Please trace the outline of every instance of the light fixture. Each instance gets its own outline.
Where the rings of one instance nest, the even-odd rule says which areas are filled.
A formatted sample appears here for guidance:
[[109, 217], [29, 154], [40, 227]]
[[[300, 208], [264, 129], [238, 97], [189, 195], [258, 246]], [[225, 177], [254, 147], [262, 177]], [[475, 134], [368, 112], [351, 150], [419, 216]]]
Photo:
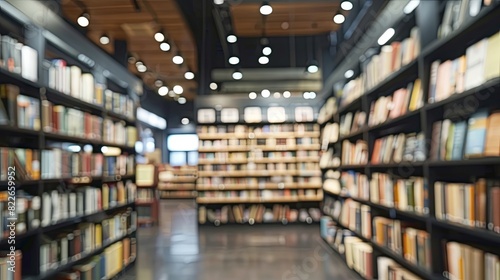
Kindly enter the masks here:
[[189, 71], [186, 71], [184, 75], [185, 79], [190, 80], [194, 79], [195, 76], [194, 73], [188, 70]]
[[280, 92], [275, 92], [273, 95], [274, 98], [280, 98], [281, 96]]
[[175, 97], [176, 95], [174, 91], [172, 90], [171, 89], [168, 93], [168, 96], [171, 97]]
[[252, 100], [257, 98], [257, 94], [254, 92], [250, 92], [249, 94], [249, 98], [252, 99]]
[[81, 27], [87, 27], [89, 25], [90, 21], [90, 15], [86, 12], [84, 12], [78, 17], [77, 22]]
[[136, 58], [134, 56], [130, 55], [128, 58], [128, 62], [131, 64], [135, 63], [136, 62]]
[[92, 153], [93, 152], [93, 148], [92, 145], [88, 144], [85, 144], [83, 148], [84, 152], [88, 153]]
[[291, 95], [290, 91], [284, 91], [283, 93], [283, 97], [286, 98], [290, 98], [291, 96]]
[[75, 153], [77, 153], [81, 151], [81, 147], [78, 145], [71, 145], [67, 147], [68, 151]]
[[185, 104], [187, 101], [185, 97], [179, 97], [178, 99], [178, 103], [181, 104]]
[[227, 42], [229, 43], [233, 43], [237, 42], [237, 37], [235, 35], [231, 34], [227, 36]]
[[141, 64], [137, 66], [137, 70], [142, 73], [146, 72], [147, 71], [147, 67], [143, 64]]
[[315, 73], [319, 71], [319, 68], [316, 62], [314, 61], [312, 61], [307, 67], [307, 71], [310, 73]]
[[344, 75], [344, 77], [348, 79], [352, 77], [354, 75], [354, 71], [350, 69], [346, 71]]
[[236, 80], [240, 80], [242, 79], [243, 75], [239, 70], [235, 70], [232, 75], [232, 78]]
[[160, 44], [160, 49], [165, 52], [169, 51], [171, 48], [170, 44], [167, 42], [165, 41]]
[[420, 0], [410, 0], [404, 8], [403, 11], [406, 14], [411, 14], [418, 6], [420, 2]]
[[138, 61], [137, 60], [135, 64], [137, 68], [138, 67], [140, 67], [138, 66], [143, 65], [143, 62], [139, 60]]
[[272, 50], [270, 46], [267, 46], [262, 49], [262, 53], [267, 56], [271, 54], [272, 52]]
[[161, 86], [158, 90], [158, 94], [161, 96], [166, 96], [168, 94], [169, 90], [167, 86]]
[[173, 89], [174, 93], [178, 94], [182, 94], [183, 93], [183, 89], [182, 86], [178, 85], [174, 86]]
[[213, 2], [215, 3], [213, 4], [220, 5], [224, 3], [224, 0], [214, 0]]
[[341, 8], [346, 11], [350, 11], [353, 7], [353, 4], [349, 1], [343, 1], [341, 4]]
[[261, 14], [266, 16], [271, 14], [273, 10], [272, 8], [267, 1], [264, 1], [260, 8], [260, 12]]
[[218, 86], [217, 83], [213, 82], [209, 84], [209, 86], [211, 90], [217, 90]]
[[110, 38], [105, 34], [101, 35], [101, 36], [99, 40], [101, 44], [106, 45], [110, 43]]
[[314, 99], [316, 97], [316, 93], [314, 92], [304, 92], [303, 94], [303, 98], [306, 99]]
[[188, 118], [182, 118], [181, 121], [182, 124], [185, 125], [189, 124], [189, 122], [190, 122]]
[[184, 61], [183, 57], [178, 53], [172, 58], [173, 63], [179, 65], [183, 63]]
[[395, 32], [396, 31], [392, 28], [389, 28], [380, 36], [377, 42], [381, 46], [385, 44], [394, 36]]
[[345, 16], [339, 13], [337, 14], [333, 17], [333, 21], [337, 24], [340, 24], [344, 22], [345, 20]]
[[267, 89], [263, 89], [261, 92], [262, 97], [267, 98], [270, 96], [270, 91]]
[[156, 32], [154, 36], [154, 37], [157, 42], [161, 42], [165, 40], [165, 37], [162, 31], [163, 30], [160, 30]]
[[155, 86], [157, 87], [161, 87], [163, 85], [163, 81], [159, 79], [158, 78], [155, 82]]
[[235, 56], [233, 56], [228, 59], [230, 60], [228, 60], [231, 65], [235, 65], [239, 63], [239, 58]]
[[261, 56], [258, 61], [260, 65], [261, 64], [264, 65], [269, 63], [269, 58], [266, 56]]

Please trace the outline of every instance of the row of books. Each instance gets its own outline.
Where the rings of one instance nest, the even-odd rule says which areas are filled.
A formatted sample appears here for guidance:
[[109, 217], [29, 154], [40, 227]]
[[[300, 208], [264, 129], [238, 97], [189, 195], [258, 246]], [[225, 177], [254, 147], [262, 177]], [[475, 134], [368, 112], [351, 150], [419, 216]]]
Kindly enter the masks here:
[[366, 112], [360, 111], [356, 111], [355, 113], [351, 112], [349, 112], [344, 115], [340, 116], [339, 134], [341, 137], [344, 136], [357, 132], [364, 127], [365, 127], [366, 123], [366, 119], [367, 115]]
[[[21, 250], [17, 250], [13, 251], [0, 251], [0, 279], [11, 280], [22, 280], [22, 259], [23, 255]], [[12, 261], [11, 256], [13, 259], [15, 264], [15, 268], [12, 267], [11, 262]]]
[[[121, 181], [113, 184], [103, 184], [101, 188], [89, 187], [84, 187], [73, 190], [68, 190], [61, 188], [48, 192], [44, 192], [41, 196], [31, 195], [27, 193], [19, 191], [16, 195], [16, 205], [15, 218], [17, 218], [16, 227], [16, 233], [20, 234], [40, 228], [55, 224], [65, 220], [91, 214], [108, 209], [134, 201], [136, 196], [136, 186], [130, 180], [125, 184]], [[9, 234], [8, 219], [12, 217], [13, 212], [9, 211], [8, 202], [8, 192], [0, 192], [0, 228], [1, 232], [0, 239], [7, 238]]]
[[39, 99], [26, 96], [21, 94], [19, 87], [8, 84], [0, 84], [0, 124], [5, 125], [16, 126], [22, 128], [34, 130], [40, 130], [40, 103]]
[[498, 156], [500, 156], [500, 141], [498, 140], [500, 135], [500, 111], [494, 111], [490, 113], [487, 109], [479, 109], [466, 120], [454, 121], [447, 119], [433, 123], [432, 130], [432, 143], [430, 151], [430, 158], [433, 160], [460, 160], [464, 158]]
[[99, 116], [94, 115], [75, 109], [60, 105], [56, 105], [46, 100], [42, 100], [42, 126], [44, 131], [48, 132], [68, 135], [82, 138], [98, 140], [102, 139], [103, 118]]
[[302, 184], [304, 183], [321, 185], [321, 177], [297, 177], [287, 175], [283, 176], [274, 176], [269, 178], [263, 177], [258, 178], [252, 177], [201, 177], [196, 180], [198, 185], [212, 186], [218, 189], [224, 188], [224, 185], [240, 185], [257, 186], [260, 188], [265, 188], [266, 185], [270, 184], [274, 184], [278, 186], [283, 183], [283, 188], [286, 188], [287, 184]]
[[105, 107], [107, 110], [124, 116], [131, 120], [135, 120], [135, 107], [134, 100], [127, 95], [116, 92], [107, 89], [104, 91], [105, 99]]
[[493, 180], [480, 179], [474, 183], [435, 182], [434, 186], [435, 204], [435, 214], [437, 219], [461, 224], [466, 226], [485, 229], [500, 233], [500, 212], [499, 208], [500, 202], [500, 182]]
[[122, 214], [117, 214], [103, 220], [99, 223], [85, 223], [79, 224], [77, 228], [73, 230], [71, 229], [63, 230], [53, 235], [44, 235], [42, 238], [42, 244], [40, 248], [40, 272], [43, 273], [55, 269], [59, 266], [78, 259], [83, 255], [88, 254], [112, 242], [125, 236], [130, 232], [136, 229], [136, 224], [129, 224]]
[[277, 163], [257, 163], [252, 162], [245, 164], [220, 164], [204, 165], [198, 167], [200, 171], [246, 171], [263, 171], [270, 170], [268, 171], [276, 170], [280, 171], [289, 170], [319, 170], [319, 164], [314, 162], [287, 163], [283, 162]]
[[248, 140], [242, 139], [233, 139], [211, 140], [199, 140], [199, 147], [217, 147], [221, 148], [228, 147], [240, 147], [250, 146], [254, 148], [264, 147], [281, 146], [286, 146], [293, 147], [302, 145], [306, 145], [319, 144], [319, 138], [314, 138], [307, 137], [303, 138], [272, 138], [252, 139]]
[[0, 35], [0, 66], [10, 72], [20, 74], [24, 78], [36, 82], [38, 79], [38, 52], [34, 49], [23, 44], [23, 43], [12, 37], [7, 35]]
[[486, 0], [473, 1], [463, 0], [458, 0], [456, 1], [448, 1], [445, 8], [441, 23], [438, 30], [438, 38], [443, 38], [449, 35], [450, 33], [459, 28], [471, 17], [477, 16], [480, 11], [484, 8], [492, 5], [496, 1]]
[[337, 106], [337, 102], [336, 98], [332, 97], [331, 97], [327, 99], [325, 103], [320, 109], [317, 120], [319, 124], [322, 124], [329, 121], [333, 118], [333, 116], [337, 111], [338, 110]]
[[69, 66], [65, 60], [61, 59], [53, 59], [51, 60], [44, 60], [43, 64], [45, 72], [48, 72], [46, 77], [48, 77], [47, 83], [49, 87], [65, 94], [70, 95], [78, 99], [89, 103], [93, 103], [98, 105], [102, 105], [102, 89], [98, 90], [96, 88], [94, 77], [91, 73], [82, 73], [82, 69], [77, 66]]
[[420, 79], [418, 79], [413, 82], [408, 84], [406, 88], [401, 88], [397, 90], [391, 95], [378, 97], [379, 98], [371, 103], [368, 121], [368, 126], [373, 126], [381, 124], [391, 119], [394, 119], [407, 113], [408, 112], [415, 111], [423, 106], [423, 93]]
[[19, 181], [34, 180], [40, 179], [40, 155], [38, 150], [16, 148], [0, 147], [0, 181], [8, 181], [10, 174], [14, 174], [14, 178]]
[[411, 223], [407, 223], [399, 220], [395, 220], [379, 216], [373, 218], [374, 242], [393, 251], [410, 262], [418, 266], [427, 270], [431, 270], [432, 260], [431, 254], [430, 235], [426, 231], [417, 229], [412, 227]]
[[447, 270], [444, 275], [448, 275], [448, 279], [500, 279], [500, 259], [498, 255], [487, 252], [469, 245], [451, 241], [445, 243], [443, 250], [446, 254], [445, 264]]
[[230, 191], [226, 191], [222, 190], [218, 191], [207, 191], [199, 193], [199, 197], [214, 198], [229, 198], [250, 199], [256, 198], [263, 199], [286, 198], [290, 198], [309, 197], [313, 198], [317, 197], [322, 196], [322, 190], [318, 189], [300, 189], [296, 190], [288, 189], [282, 190], [252, 190]]
[[465, 54], [453, 60], [450, 59], [445, 61], [437, 60], [431, 64], [431, 75], [430, 77], [428, 103], [438, 102], [451, 96], [476, 87], [494, 78], [500, 77], [500, 54], [496, 51], [500, 46], [500, 31], [489, 38], [485, 38], [468, 47]]
[[147, 202], [156, 199], [156, 191], [155, 189], [147, 188], [138, 188], [137, 191], [137, 196], [136, 200], [142, 202]]
[[55, 278], [58, 280], [91, 279], [111, 279], [137, 258], [137, 242], [135, 238], [125, 238], [122, 240], [114, 243], [105, 249], [104, 252], [91, 258], [89, 261], [83, 263], [83, 264], [72, 267], [70, 271], [58, 273]]
[[248, 136], [245, 134], [253, 133], [255, 137], [264, 134], [268, 134], [286, 132], [294, 132], [300, 135], [300, 133], [307, 132], [319, 131], [319, 126], [316, 124], [281, 124], [263, 125], [258, 127], [252, 126], [243, 125], [237, 124], [239, 125], [230, 125], [208, 126], [197, 126], [197, 134], [223, 134], [227, 133], [242, 134], [242, 136]]
[[360, 165], [368, 163], [368, 144], [363, 140], [359, 140], [355, 142], [357, 143], [352, 143], [345, 139], [342, 143], [342, 150], [341, 161], [343, 165]]
[[338, 167], [340, 164], [340, 160], [339, 156], [335, 154], [335, 150], [332, 146], [327, 150], [322, 152], [320, 157], [319, 164], [320, 168], [325, 169]]
[[247, 153], [243, 152], [205, 152], [203, 153], [199, 153], [199, 159], [214, 160], [240, 160], [245, 161], [247, 157]]
[[339, 124], [337, 123], [326, 123], [321, 132], [321, 150], [326, 150], [331, 143], [335, 143], [338, 141], [339, 133]]
[[372, 234], [371, 225], [371, 210], [369, 206], [359, 203], [351, 199], [336, 198], [330, 197], [325, 197], [323, 207], [323, 211], [331, 216], [342, 225], [347, 228], [353, 231], [358, 233], [366, 238], [371, 238]]
[[306, 223], [318, 222], [321, 217], [321, 213], [319, 209], [315, 208], [302, 208], [298, 209], [292, 208], [288, 205], [284, 205], [276, 204], [272, 207], [267, 207], [261, 204], [251, 205], [250, 206], [241, 204], [232, 206], [226, 205], [219, 209], [213, 209], [202, 206], [198, 208], [199, 214], [199, 224], [212, 223], [222, 224], [235, 223], [248, 223], [252, 224], [280, 222], [289, 223], [299, 222]]
[[426, 156], [425, 136], [423, 132], [418, 133], [411, 133], [407, 134], [401, 133], [397, 135], [389, 135], [375, 140], [371, 160], [372, 164], [390, 163], [411, 162], [425, 161]]
[[118, 122], [114, 122], [110, 119], [104, 119], [103, 124], [103, 141], [115, 144], [124, 145], [129, 147], [133, 147], [137, 141], [138, 133], [136, 127], [132, 126], [127, 126], [124, 122], [120, 121]]

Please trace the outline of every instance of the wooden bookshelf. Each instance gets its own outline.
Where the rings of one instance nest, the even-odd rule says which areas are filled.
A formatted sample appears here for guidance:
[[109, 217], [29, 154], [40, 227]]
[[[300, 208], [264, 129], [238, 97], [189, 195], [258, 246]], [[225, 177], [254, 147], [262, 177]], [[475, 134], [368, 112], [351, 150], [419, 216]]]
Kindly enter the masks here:
[[197, 166], [186, 166], [174, 167], [167, 165], [162, 165], [158, 175], [159, 179], [158, 188], [160, 199], [191, 199], [196, 198], [196, 181], [198, 174]]
[[[325, 218], [330, 217], [336, 230], [335, 235], [328, 238], [330, 240], [351, 235], [357, 237], [372, 249], [370, 260], [373, 271], [373, 279], [378, 279], [377, 258], [382, 257], [389, 257], [402, 268], [423, 279], [443, 279], [443, 275], [447, 275], [449, 266], [446, 243], [451, 241], [470, 246], [479, 250], [499, 256], [500, 234], [491, 229], [465, 225], [436, 217], [439, 202], [435, 188], [435, 182], [450, 182], [458, 185], [473, 184], [475, 193], [479, 192], [477, 180], [484, 177], [488, 182], [488, 188], [497, 186], [495, 179], [500, 165], [500, 156], [465, 158], [463, 149], [458, 160], [441, 160], [431, 159], [431, 146], [437, 145], [433, 135], [433, 124], [444, 119], [461, 120], [467, 121], [478, 110], [486, 107], [490, 113], [499, 109], [500, 77], [493, 77], [476, 86], [448, 96], [435, 102], [431, 100], [431, 66], [434, 61], [453, 60], [463, 55], [470, 46], [482, 40], [498, 33], [498, 28], [494, 27], [500, 14], [500, 4], [496, 2], [482, 8], [478, 15], [469, 18], [459, 28], [443, 38], [436, 38], [437, 32], [446, 4], [453, 1], [444, 1], [442, 6], [429, 2], [421, 2], [416, 13], [407, 16], [404, 21], [400, 22], [393, 40], [400, 41], [407, 37], [414, 25], [419, 28], [421, 49], [417, 56], [407, 64], [387, 76], [374, 86], [365, 90], [361, 95], [342, 105], [322, 127], [329, 123], [342, 123], [346, 116], [358, 112], [366, 112], [366, 120], [359, 128], [339, 136], [338, 141], [329, 144], [324, 153], [332, 151], [332, 158], [342, 158], [342, 141], [347, 140], [354, 144], [357, 140], [363, 140], [368, 145], [368, 161], [362, 164], [343, 164], [322, 169], [323, 175], [333, 176], [331, 171], [338, 171], [341, 177], [334, 177], [341, 183], [341, 191], [324, 187], [324, 203], [331, 199], [340, 203], [339, 214], [342, 218], [344, 204], [348, 200], [365, 207], [369, 208], [370, 219], [366, 226], [370, 228], [372, 234], [378, 230], [372, 221], [376, 216], [411, 224], [411, 228], [426, 232], [429, 236], [428, 241], [424, 247], [430, 251], [431, 264], [429, 270], [424, 266], [408, 260], [406, 255], [394, 251], [360, 234], [363, 222], [354, 228], [341, 223], [338, 218], [331, 215], [331, 209], [324, 210]], [[397, 134], [422, 133], [425, 140], [423, 150], [426, 158], [420, 161], [406, 160], [396, 162], [392, 160], [376, 163], [372, 163], [376, 139]], [[413, 83], [418, 78], [421, 82], [421, 91], [422, 105], [395, 117], [388, 117], [383, 122], [369, 126], [371, 106], [382, 97], [391, 98], [397, 89], [405, 89], [409, 83]], [[427, 213], [412, 211], [377, 201], [379, 188], [395, 195], [398, 180], [409, 180], [416, 177], [423, 178], [424, 186], [423, 198]], [[367, 175], [367, 185], [361, 181], [350, 181], [344, 176], [344, 172]], [[380, 186], [378, 181], [373, 181], [377, 173], [387, 174], [391, 179], [393, 184]], [[354, 185], [358, 191], [366, 186], [366, 197], [362, 198], [348, 192], [350, 185]], [[339, 252], [338, 243], [328, 243], [336, 252], [345, 257], [345, 252]], [[491, 212], [491, 201], [487, 200], [480, 206]], [[337, 108], [341, 98], [335, 91], [331, 96], [336, 98]], [[452, 202], [443, 197], [445, 203], [455, 203], [458, 199]], [[434, 17], [439, 21], [426, 21]], [[363, 69], [363, 64], [356, 69]], [[345, 234], [345, 229], [351, 233]]]

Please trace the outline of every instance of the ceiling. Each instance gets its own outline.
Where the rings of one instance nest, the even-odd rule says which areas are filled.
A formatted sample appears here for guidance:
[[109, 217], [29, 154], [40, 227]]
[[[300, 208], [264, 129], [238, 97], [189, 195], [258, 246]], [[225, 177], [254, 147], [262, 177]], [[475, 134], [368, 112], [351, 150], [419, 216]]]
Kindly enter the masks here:
[[[198, 75], [198, 55], [197, 46], [191, 30], [175, 0], [84, 0], [67, 0], [62, 2], [63, 15], [71, 22], [75, 22], [78, 17], [83, 12], [82, 7], [86, 7], [90, 16], [90, 24], [86, 29], [87, 36], [98, 45], [111, 54], [114, 53], [113, 40], [126, 40], [128, 51], [133, 57], [140, 60], [148, 67], [148, 71], [140, 74], [133, 63], [129, 63], [129, 70], [143, 79], [146, 84], [153, 88], [156, 80], [161, 79], [171, 88], [175, 85], [181, 85], [184, 90], [183, 96], [190, 99], [195, 97], [197, 89], [197, 80], [186, 80], [183, 75], [188, 69]], [[154, 34], [159, 28], [163, 30], [172, 48], [169, 52], [163, 52], [159, 47], [159, 43], [155, 41]], [[172, 62], [172, 58], [179, 51], [184, 59], [183, 65], [177, 65]], [[111, 43], [103, 46], [98, 40], [104, 32], [110, 37]]]

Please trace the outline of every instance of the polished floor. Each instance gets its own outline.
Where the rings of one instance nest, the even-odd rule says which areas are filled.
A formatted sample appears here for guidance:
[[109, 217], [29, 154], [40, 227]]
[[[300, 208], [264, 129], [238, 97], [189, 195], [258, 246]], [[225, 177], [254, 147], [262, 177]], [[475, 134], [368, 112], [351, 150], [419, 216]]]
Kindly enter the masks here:
[[138, 263], [118, 280], [223, 280], [227, 279], [246, 280], [314, 280], [361, 279], [355, 273], [348, 269], [338, 255], [328, 248], [320, 238], [318, 225], [298, 225], [280, 226], [276, 225], [244, 226], [225, 226], [219, 227], [203, 226], [198, 229], [194, 204], [189, 201], [180, 201], [170, 202], [162, 201], [160, 223], [159, 227], [141, 228], [138, 233]]

